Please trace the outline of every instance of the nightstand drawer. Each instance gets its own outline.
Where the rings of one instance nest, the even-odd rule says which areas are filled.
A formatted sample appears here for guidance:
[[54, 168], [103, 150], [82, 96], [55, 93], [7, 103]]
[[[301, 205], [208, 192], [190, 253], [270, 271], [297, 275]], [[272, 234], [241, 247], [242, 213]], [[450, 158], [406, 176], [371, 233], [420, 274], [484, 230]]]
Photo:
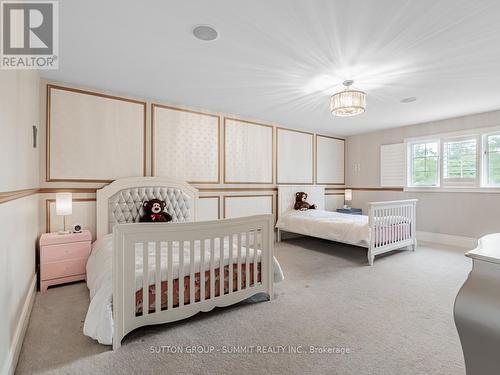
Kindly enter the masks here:
[[46, 280], [76, 275], [85, 274], [86, 272], [86, 266], [87, 258], [85, 258], [70, 260], [59, 262], [49, 263], [43, 264], [43, 267], [41, 267], [41, 280]]
[[40, 261], [42, 264], [52, 262], [56, 262], [82, 258], [88, 258], [90, 251], [90, 242], [84, 241], [86, 242], [76, 242], [69, 244], [64, 244], [43, 246], [41, 249], [41, 257]]

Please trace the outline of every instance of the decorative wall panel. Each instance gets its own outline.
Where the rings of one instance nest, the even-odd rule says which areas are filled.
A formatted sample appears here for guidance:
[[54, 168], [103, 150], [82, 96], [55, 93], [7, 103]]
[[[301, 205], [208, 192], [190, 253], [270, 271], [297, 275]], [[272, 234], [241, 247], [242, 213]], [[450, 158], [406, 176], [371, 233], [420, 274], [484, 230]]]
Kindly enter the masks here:
[[206, 196], [204, 197], [199, 197], [197, 209], [197, 216], [196, 220], [201, 221], [218, 220], [220, 217], [219, 213], [220, 207], [219, 209], [220, 203], [220, 196]]
[[224, 218], [231, 218], [249, 216], [254, 215], [274, 213], [274, 200], [273, 195], [243, 195], [241, 196], [224, 196]]
[[277, 128], [277, 184], [313, 184], [314, 180], [313, 176], [314, 164], [313, 150], [314, 134], [289, 129]]
[[224, 120], [224, 136], [225, 152], [224, 156], [225, 164], [225, 172], [224, 183], [252, 183], [273, 184], [273, 126], [226, 118]]
[[128, 99], [80, 90], [51, 85], [47, 85], [47, 134], [46, 181], [107, 182], [123, 177], [146, 175], [145, 139], [146, 123], [146, 103]]
[[220, 179], [219, 154], [219, 138], [220, 116], [153, 104], [152, 109], [152, 175], [157, 176], [165, 176], [192, 183], [218, 183]]
[[345, 181], [344, 172], [345, 141], [341, 139], [319, 135], [316, 135], [316, 179], [318, 184], [329, 184], [344, 185]]

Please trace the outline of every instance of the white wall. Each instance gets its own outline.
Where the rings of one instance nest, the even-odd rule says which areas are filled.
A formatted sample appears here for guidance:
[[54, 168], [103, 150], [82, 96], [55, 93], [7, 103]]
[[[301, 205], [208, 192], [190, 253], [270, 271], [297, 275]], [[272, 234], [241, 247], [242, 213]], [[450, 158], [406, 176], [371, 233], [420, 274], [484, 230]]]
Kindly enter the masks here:
[[32, 148], [32, 125], [39, 125], [39, 80], [37, 71], [10, 71], [0, 70], [0, 304], [2, 315], [0, 322], [0, 373], [4, 374], [13, 371], [24, 334], [23, 329], [29, 315], [30, 302], [32, 301], [35, 276], [35, 246], [39, 230], [39, 198], [36, 193], [17, 199], [1, 202], [6, 193], [26, 189], [35, 189], [39, 187], [39, 149]]
[[[500, 205], [500, 194], [485, 193], [433, 192], [416, 193], [388, 191], [368, 191], [368, 188], [380, 188], [380, 145], [400, 143], [406, 138], [500, 125], [500, 111], [478, 114], [375, 132], [347, 137], [346, 170], [347, 186], [357, 188], [366, 188], [361, 191], [357, 190], [353, 191], [353, 205], [366, 209], [369, 201], [415, 198], [419, 199], [417, 210], [417, 229], [421, 231], [476, 238], [488, 233], [500, 231], [500, 216], [497, 209]], [[360, 171], [355, 170], [355, 164], [360, 164]]]
[[22, 71], [9, 71], [1, 70], [0, 75], [0, 192], [34, 188], [39, 186], [38, 162], [39, 158], [39, 149], [32, 148], [32, 125], [39, 125], [39, 79], [37, 73]]

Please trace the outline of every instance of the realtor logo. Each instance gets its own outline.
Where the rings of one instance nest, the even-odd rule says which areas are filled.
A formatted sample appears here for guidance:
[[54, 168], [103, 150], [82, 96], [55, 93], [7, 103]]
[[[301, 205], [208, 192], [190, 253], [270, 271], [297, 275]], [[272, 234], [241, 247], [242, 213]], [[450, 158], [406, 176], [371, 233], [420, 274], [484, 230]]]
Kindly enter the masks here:
[[1, 26], [2, 32], [0, 65], [1, 69], [58, 69], [58, 1], [1, 1]]

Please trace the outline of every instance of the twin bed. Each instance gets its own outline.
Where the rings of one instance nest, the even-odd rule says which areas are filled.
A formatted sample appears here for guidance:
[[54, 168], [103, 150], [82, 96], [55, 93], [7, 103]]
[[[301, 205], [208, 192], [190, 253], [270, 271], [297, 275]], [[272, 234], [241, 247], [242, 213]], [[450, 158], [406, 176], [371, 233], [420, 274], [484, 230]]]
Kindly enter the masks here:
[[[158, 177], [141, 177], [117, 180], [97, 192], [97, 238], [87, 265], [87, 282], [91, 299], [84, 325], [84, 333], [102, 343], [118, 348], [126, 334], [141, 326], [171, 322], [186, 318], [200, 312], [234, 304], [258, 293], [266, 293], [270, 301], [273, 297], [273, 284], [284, 279], [281, 267], [273, 255], [274, 233], [274, 219], [272, 214], [205, 222], [195, 222], [198, 197], [198, 191], [188, 184]], [[324, 210], [324, 186], [280, 186], [278, 192], [279, 212], [278, 241], [282, 230], [368, 247], [368, 261], [373, 264], [373, 256], [410, 245], [415, 250], [415, 200], [372, 203], [369, 217], [353, 217], [334, 220], [335, 215]], [[143, 201], [157, 198], [167, 202], [166, 210], [172, 215], [174, 223], [138, 223]], [[311, 201], [318, 205], [318, 210], [291, 211], [297, 190], [307, 192]]]

